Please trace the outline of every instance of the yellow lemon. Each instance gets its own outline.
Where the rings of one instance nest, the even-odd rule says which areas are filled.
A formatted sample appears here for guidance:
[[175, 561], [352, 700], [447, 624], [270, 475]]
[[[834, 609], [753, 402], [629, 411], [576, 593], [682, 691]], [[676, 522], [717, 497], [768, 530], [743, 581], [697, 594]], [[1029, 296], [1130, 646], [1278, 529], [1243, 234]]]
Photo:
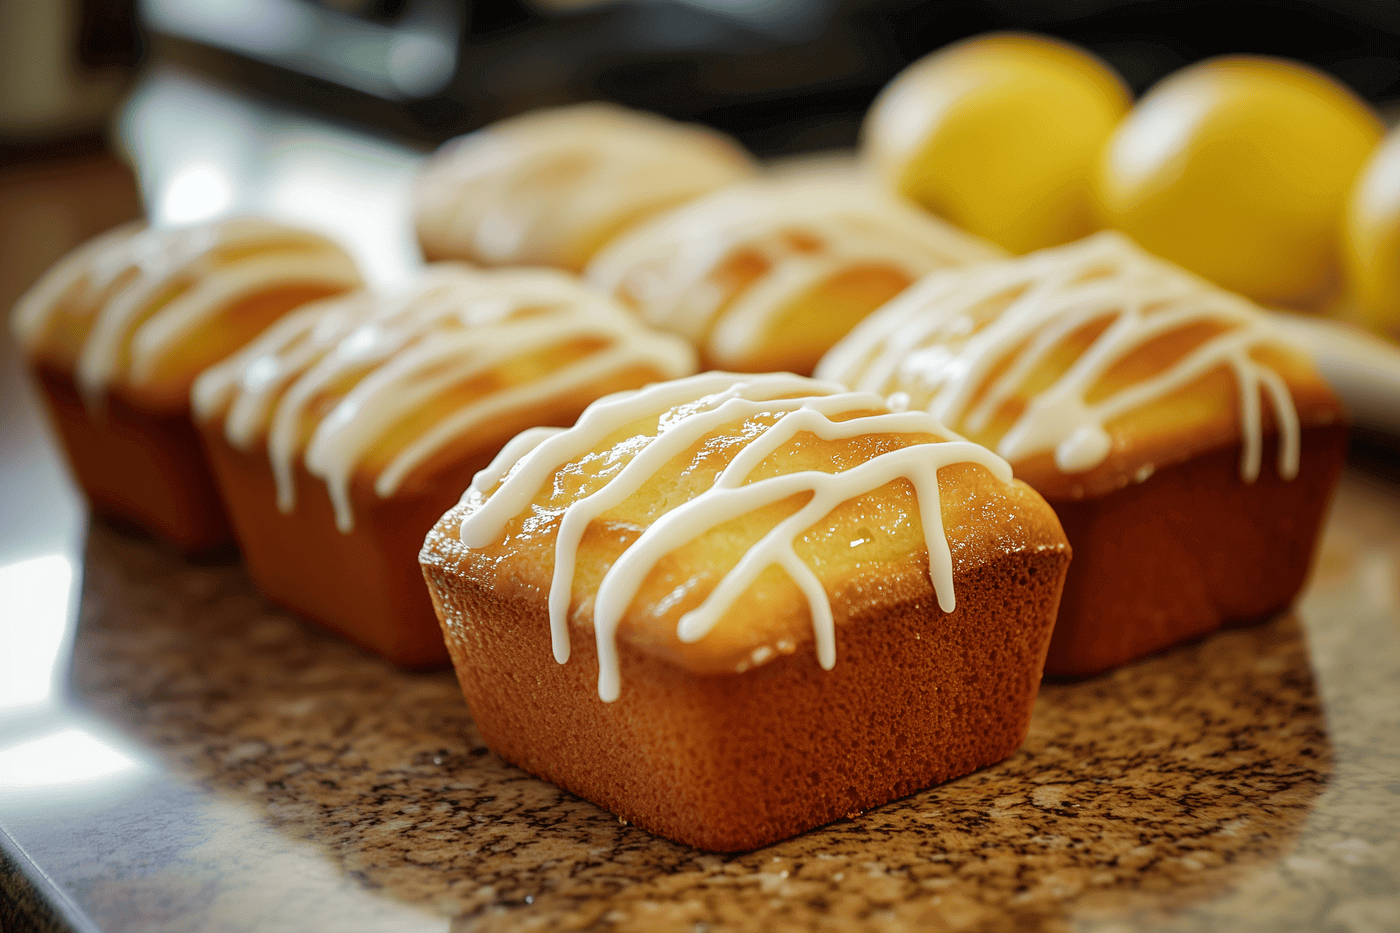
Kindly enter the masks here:
[[1337, 243], [1347, 192], [1382, 132], [1380, 120], [1366, 104], [1333, 79], [1297, 63], [1256, 57], [1231, 57], [1209, 60], [1175, 73], [1148, 93], [1117, 128], [1104, 151], [1095, 180], [1101, 220], [1135, 238], [1144, 247], [1230, 289], [1264, 303], [1314, 309], [1334, 297], [1341, 279]]
[[1375, 152], [1358, 178], [1349, 198], [1345, 224], [1344, 253], [1355, 315], [1360, 321], [1377, 330], [1400, 337], [1400, 130], [1394, 130]]
[[897, 190], [956, 225], [1018, 253], [1071, 241], [1097, 230], [1089, 194], [1092, 165], [1110, 133], [1129, 105], [1129, 93], [1110, 67], [1081, 49], [1047, 38], [1020, 34], [991, 34], [945, 48], [910, 65], [883, 90], [866, 119], [862, 135], [862, 158]]

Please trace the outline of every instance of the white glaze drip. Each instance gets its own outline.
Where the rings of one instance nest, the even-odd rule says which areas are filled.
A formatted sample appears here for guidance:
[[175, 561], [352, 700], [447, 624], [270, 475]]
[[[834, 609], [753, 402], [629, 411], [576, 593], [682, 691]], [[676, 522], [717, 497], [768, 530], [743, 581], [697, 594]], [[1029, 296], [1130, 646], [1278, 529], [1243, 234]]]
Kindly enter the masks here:
[[102, 256], [118, 251], [126, 241], [141, 233], [143, 225], [139, 223], [128, 223], [112, 229], [92, 239], [66, 255], [32, 286], [16, 303], [11, 320], [12, 330], [25, 350], [32, 350], [39, 341], [52, 316], [63, 306], [95, 307], [104, 291], [117, 284], [110, 274], [107, 281], [99, 281], [94, 277], [95, 267]]
[[[852, 173], [821, 171], [794, 173], [733, 186], [640, 225], [608, 245], [590, 265], [586, 276], [606, 292], [632, 294], [642, 315], [652, 324], [701, 342], [712, 359], [739, 359], [768, 336], [774, 320], [794, 301], [846, 270], [868, 266], [894, 268], [913, 280], [937, 269], [1000, 258], [1002, 254], [994, 247], [922, 213]], [[766, 263], [768, 271], [731, 298], [712, 278], [723, 263], [742, 249]]]
[[256, 219], [245, 218], [177, 229], [121, 227], [89, 243], [54, 267], [16, 306], [15, 329], [27, 346], [40, 340], [51, 317], [61, 310], [86, 314], [94, 318], [76, 363], [75, 381], [90, 406], [99, 407], [107, 389], [122, 377], [138, 386], [151, 379], [162, 356], [237, 301], [276, 286], [321, 285], [344, 289], [360, 284], [354, 262], [339, 247], [315, 234]]
[[[1112, 321], [1061, 377], [1032, 397], [1021, 414], [997, 444], [997, 452], [1014, 463], [1050, 451], [1061, 473], [1081, 473], [1103, 464], [1114, 444], [1106, 426], [1114, 419], [1164, 397], [1221, 367], [1228, 367], [1238, 385], [1243, 444], [1241, 475], [1247, 483], [1258, 479], [1263, 442], [1261, 392], [1271, 404], [1279, 432], [1278, 471], [1286, 480], [1297, 476], [1301, 428], [1292, 396], [1280, 375], [1251, 355], [1254, 348], [1290, 343], [1267, 315], [1244, 299], [1224, 291], [1146, 253], [1120, 234], [1105, 232], [1074, 244], [1005, 262], [928, 276], [865, 320], [818, 364], [817, 374], [867, 392], [899, 392], [946, 423], [973, 432], [981, 431], [1058, 345], [1080, 329], [1108, 317]], [[1163, 371], [1091, 403], [1085, 397], [1106, 372], [1129, 353], [1166, 334], [1201, 322], [1225, 327]], [[1000, 301], [1010, 300], [991, 320], [980, 320]], [[1004, 370], [984, 389], [989, 374], [1009, 361]]]
[[376, 305], [376, 297], [367, 290], [314, 302], [280, 319], [242, 351], [198, 377], [192, 390], [192, 409], [196, 420], [206, 420], [225, 407], [225, 436], [234, 447], [246, 451], [254, 445], [273, 416], [273, 406], [292, 381], [322, 357], [344, 335], [366, 318]]
[[[609, 702], [621, 693], [616, 637], [619, 622], [660, 558], [725, 522], [799, 493], [812, 493], [805, 505], [765, 534], [723, 578], [700, 606], [680, 617], [677, 635], [684, 642], [700, 641], [767, 567], [780, 565], [805, 594], [811, 615], [819, 663], [828, 670], [835, 664], [835, 627], [830, 602], [820, 580], [794, 551], [794, 539], [839, 505], [898, 479], [908, 480], [915, 488], [929, 557], [929, 575], [942, 610], [954, 610], [952, 559], [942, 522], [937, 483], [937, 470], [952, 463], [978, 463], [1003, 483], [1011, 481], [1010, 466], [985, 448], [960, 440], [916, 444], [887, 452], [842, 472], [803, 471], [746, 482], [755, 468], [801, 431], [829, 440], [887, 433], [951, 434], [925, 412], [891, 412], [880, 395], [844, 392], [836, 385], [784, 374], [745, 377], [722, 373], [710, 373], [607, 398], [590, 405], [572, 430], [536, 430], [520, 437], [474, 479], [463, 500], [477, 506], [461, 523], [460, 538], [465, 547], [481, 549], [499, 538], [509, 520], [523, 511], [556, 470], [593, 449], [621, 427], [639, 419], [657, 418], [657, 433], [602, 487], [566, 507], [557, 532], [549, 614], [555, 658], [562, 664], [570, 657], [568, 614], [579, 545], [590, 523], [637, 492], [663, 465], [712, 432], [764, 413], [781, 415], [732, 459], [709, 490], [662, 515], [633, 542], [604, 575], [592, 607], [599, 662], [599, 697]], [[831, 417], [871, 411], [885, 412], [835, 421]]]
[[[295, 465], [299, 454], [308, 472], [326, 482], [340, 530], [349, 533], [355, 524], [349, 495], [351, 478], [364, 457], [402, 419], [473, 379], [515, 359], [577, 341], [596, 342], [601, 346], [534, 381], [495, 389], [471, 399], [397, 451], [375, 479], [374, 492], [383, 499], [394, 495], [411, 472], [456, 439], [556, 399], [569, 397], [608, 375], [633, 367], [646, 367], [670, 378], [694, 371], [694, 352], [680, 340], [644, 329], [632, 316], [564, 274], [545, 270], [512, 270], [481, 274], [449, 263], [430, 267], [417, 287], [393, 300], [365, 293], [309, 306], [263, 335], [235, 358], [205, 373], [196, 385], [197, 414], [207, 419], [226, 406], [225, 435], [231, 444], [248, 450], [264, 430], [281, 510], [289, 513], [295, 506]], [[305, 438], [306, 425], [317, 403], [334, 400]]]
[[581, 242], [640, 214], [679, 203], [752, 174], [756, 169], [739, 147], [713, 131], [607, 105], [589, 104], [536, 112], [500, 122], [447, 144], [428, 164], [418, 186], [416, 215], [420, 236], [436, 253], [498, 264], [527, 263], [558, 264], [577, 252]]

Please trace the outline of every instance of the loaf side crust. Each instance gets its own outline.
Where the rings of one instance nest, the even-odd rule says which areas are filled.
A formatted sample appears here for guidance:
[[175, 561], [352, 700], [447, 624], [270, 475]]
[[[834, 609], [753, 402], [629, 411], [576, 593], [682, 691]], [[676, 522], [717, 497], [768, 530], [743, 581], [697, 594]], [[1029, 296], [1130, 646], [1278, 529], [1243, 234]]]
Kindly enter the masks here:
[[622, 691], [619, 700], [604, 704], [597, 695], [597, 653], [590, 639], [577, 637], [568, 663], [554, 661], [543, 594], [493, 588], [455, 571], [426, 548], [423, 566], [465, 697], [487, 744], [503, 758], [659, 835], [709, 851], [748, 851], [972, 771], [1007, 757], [1025, 737], [1069, 557], [1064, 547], [1046, 547], [1008, 554], [955, 572], [958, 607], [945, 615], [930, 594], [909, 598], [905, 586], [890, 587], [891, 600], [838, 621], [835, 668], [821, 670], [811, 644], [743, 673], [699, 674], [626, 642], [620, 644]]
[[1348, 430], [1343, 423], [1303, 427], [1299, 475], [1283, 480], [1274, 466], [1279, 438], [1265, 438], [1262, 472], [1253, 483], [1244, 483], [1239, 473], [1240, 445], [1221, 448], [1159, 470], [1143, 481], [1097, 497], [1051, 499], [1074, 551], [1046, 667], [1046, 676], [1077, 677], [1095, 674], [1230, 625], [1261, 621], [1287, 609], [1305, 583], [1329, 503], [1346, 458]]
[[[790, 575], [770, 566], [700, 642], [680, 642], [676, 633], [680, 616], [701, 603], [743, 551], [721, 533], [711, 533], [659, 559], [620, 620], [616, 640], [698, 673], [735, 673], [811, 644], [815, 638], [806, 599]], [[801, 536], [811, 548], [811, 561], [826, 589], [837, 625], [868, 610], [877, 612], [899, 600], [934, 600], [928, 557], [918, 519], [917, 496], [906, 481], [897, 482], [841, 504]], [[938, 470], [940, 511], [955, 574], [988, 563], [1005, 554], [1069, 549], [1057, 515], [1042, 497], [1022, 482], [1002, 483], [979, 465], [959, 462]], [[447, 513], [428, 536], [420, 561], [474, 581], [479, 587], [524, 595], [545, 605], [554, 567], [557, 518], [525, 511], [530, 530], [479, 550], [463, 547], [457, 532], [470, 507], [461, 504]], [[579, 549], [569, 627], [571, 644], [594, 640], [593, 591], [606, 571], [644, 530], [628, 522], [599, 519], [591, 524]], [[883, 541], [883, 560], [861, 558], [860, 539], [887, 535], [897, 526], [904, 542]], [[783, 513], [771, 512], [757, 526], [765, 529]]]
[[386, 499], [375, 492], [376, 469], [362, 466], [350, 477], [349, 496], [354, 523], [349, 533], [341, 533], [325, 481], [309, 472], [301, 454], [294, 459], [295, 504], [289, 513], [281, 512], [265, 435], [243, 450], [230, 443], [225, 432], [226, 406], [199, 423], [199, 433], [223, 495], [250, 574], [258, 589], [275, 602], [409, 670], [446, 668], [449, 660], [417, 560], [425, 535], [456, 502], [477, 471], [488, 465], [502, 444], [520, 429], [531, 424], [566, 425], [577, 419], [585, 400], [642, 384], [662, 375], [649, 367], [628, 367], [586, 386], [577, 396], [555, 399], [516, 416], [517, 424], [504, 419], [449, 442], [407, 475], [397, 491]]
[[37, 383], [76, 478], [95, 510], [153, 531], [188, 553], [205, 552], [230, 543], [233, 533], [211, 469], [187, 412], [154, 412], [140, 408], [115, 393], [106, 398], [100, 412], [89, 411], [71, 374], [38, 363], [34, 368]]
[[[418, 670], [446, 667], [449, 660], [414, 554], [424, 532], [456, 498], [456, 483], [444, 482], [436, 490], [426, 489], [384, 500], [360, 483], [351, 486], [351, 499], [357, 523], [348, 535], [337, 528], [334, 509], [323, 481], [310, 475], [299, 461], [295, 466], [296, 502], [290, 514], [278, 510], [276, 485], [263, 444], [245, 452], [230, 445], [218, 421], [201, 424], [201, 436], [217, 477], [252, 581], [264, 595], [316, 624], [363, 646], [402, 668]], [[464, 463], [460, 483], [469, 482], [470, 472], [490, 458], [483, 455], [478, 463]]]

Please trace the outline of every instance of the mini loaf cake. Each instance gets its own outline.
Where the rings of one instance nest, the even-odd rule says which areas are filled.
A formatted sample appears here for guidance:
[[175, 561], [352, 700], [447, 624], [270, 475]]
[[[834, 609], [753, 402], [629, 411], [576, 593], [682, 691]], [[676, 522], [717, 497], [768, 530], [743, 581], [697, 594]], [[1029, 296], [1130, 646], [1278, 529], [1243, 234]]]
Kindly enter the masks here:
[[698, 344], [706, 366], [749, 372], [785, 370], [808, 375], [822, 354], [864, 317], [926, 273], [942, 268], [1001, 257], [1000, 250], [926, 215], [854, 173], [797, 171], [726, 188], [632, 229], [604, 249], [589, 266], [586, 277], [633, 308], [653, 325], [684, 335]]
[[1118, 233], [1102, 233], [1074, 244], [995, 264], [931, 276], [870, 317], [822, 361], [818, 373], [857, 389], [897, 396], [899, 403], [928, 411], [959, 432], [995, 450], [1054, 505], [1075, 550], [1046, 673], [1088, 675], [1230, 624], [1260, 619], [1287, 608], [1304, 581], [1321, 521], [1345, 455], [1347, 432], [1338, 402], [1302, 351], [1285, 340], [1265, 311], [1143, 251]]
[[189, 416], [190, 387], [199, 372], [231, 354], [287, 312], [303, 304], [360, 285], [355, 264], [340, 247], [313, 233], [257, 219], [237, 219], [186, 228], [160, 229], [131, 224], [112, 230], [76, 250], [47, 273], [16, 305], [12, 322], [19, 341], [34, 369], [77, 478], [95, 507], [153, 530], [185, 549], [198, 550], [227, 542], [230, 527]]
[[487, 265], [550, 265], [578, 271], [603, 243], [637, 221], [753, 174], [757, 166], [736, 142], [713, 130], [607, 104], [593, 103], [533, 112], [499, 122], [445, 144], [424, 168], [416, 192], [415, 220], [420, 244], [429, 260], [457, 259]]
[[539, 270], [476, 272], [448, 263], [429, 268], [413, 289], [392, 298], [366, 291], [310, 305], [280, 322], [234, 357], [201, 375], [194, 392], [196, 414], [254, 582], [266, 595], [407, 668], [446, 664], [446, 652], [416, 559], [425, 534], [508, 439], [527, 426], [570, 424], [590, 401], [608, 393], [694, 372], [694, 353], [682, 340], [649, 330], [624, 311], [562, 272]]
[[510, 443], [430, 533], [420, 558], [468, 704], [487, 744], [502, 757], [658, 834], [705, 850], [733, 851], [758, 847], [1001, 760], [1024, 739], [1070, 551], [1051, 508], [987, 449], [956, 439], [924, 412], [892, 412], [881, 397], [801, 377], [709, 373], [599, 400], [570, 430], [529, 430]]

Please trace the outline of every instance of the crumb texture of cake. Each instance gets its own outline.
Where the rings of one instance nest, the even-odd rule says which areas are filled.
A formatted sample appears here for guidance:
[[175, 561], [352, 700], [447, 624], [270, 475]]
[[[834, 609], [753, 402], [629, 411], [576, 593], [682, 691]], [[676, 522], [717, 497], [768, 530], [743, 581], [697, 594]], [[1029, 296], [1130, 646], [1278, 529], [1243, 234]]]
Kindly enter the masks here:
[[501, 121], [445, 144], [427, 163], [417, 184], [414, 213], [419, 242], [429, 260], [462, 260], [488, 265], [548, 265], [579, 271], [602, 243], [648, 216], [754, 174], [758, 166], [737, 142], [714, 130], [608, 104], [590, 103], [535, 111]]
[[1346, 430], [1341, 407], [1302, 349], [1292, 344], [1262, 309], [1141, 250], [1123, 235], [1108, 232], [1022, 258], [929, 276], [866, 320], [821, 361], [818, 375], [931, 413], [964, 435], [995, 450], [1056, 506], [1078, 556], [1068, 581], [1048, 670], [1053, 673], [1089, 674], [1229, 623], [1258, 619], [1287, 607], [1304, 580], [1320, 521], [1345, 452]]
[[723, 189], [636, 227], [604, 248], [586, 270], [588, 279], [632, 307], [655, 326], [687, 336], [699, 346], [706, 365], [743, 372], [786, 371], [809, 375], [820, 356], [864, 317], [924, 275], [938, 269], [1001, 257], [999, 249], [925, 214], [881, 188], [854, 170], [820, 169], [779, 174]]
[[356, 287], [361, 282], [354, 260], [339, 246], [315, 233], [255, 218], [241, 218], [181, 228], [154, 228], [132, 223], [105, 233], [62, 259], [16, 304], [11, 323], [20, 345], [35, 370], [77, 476], [95, 506], [158, 532], [187, 549], [197, 550], [227, 540], [228, 525], [189, 418], [189, 392], [197, 373], [229, 356], [279, 318], [302, 304]]
[[433, 529], [420, 557], [466, 697], [487, 742], [505, 758], [656, 832], [704, 849], [735, 850], [756, 847], [975, 769], [1010, 754], [1024, 736], [1070, 551], [1051, 508], [987, 449], [954, 437], [926, 412], [892, 411], [881, 397], [797, 376], [708, 373], [606, 398], [589, 407], [572, 429], [534, 429], [513, 440]]
[[694, 372], [695, 352], [677, 337], [652, 331], [624, 310], [563, 272], [537, 269], [478, 272], [450, 262], [429, 266], [417, 284], [394, 296], [364, 290], [310, 305], [280, 321], [239, 353], [201, 375], [193, 390], [195, 414], [220, 479], [254, 581], [271, 597], [405, 665], [415, 667], [446, 663], [446, 654], [415, 558], [424, 536], [472, 478], [522, 427], [571, 423], [588, 402], [603, 395]]

